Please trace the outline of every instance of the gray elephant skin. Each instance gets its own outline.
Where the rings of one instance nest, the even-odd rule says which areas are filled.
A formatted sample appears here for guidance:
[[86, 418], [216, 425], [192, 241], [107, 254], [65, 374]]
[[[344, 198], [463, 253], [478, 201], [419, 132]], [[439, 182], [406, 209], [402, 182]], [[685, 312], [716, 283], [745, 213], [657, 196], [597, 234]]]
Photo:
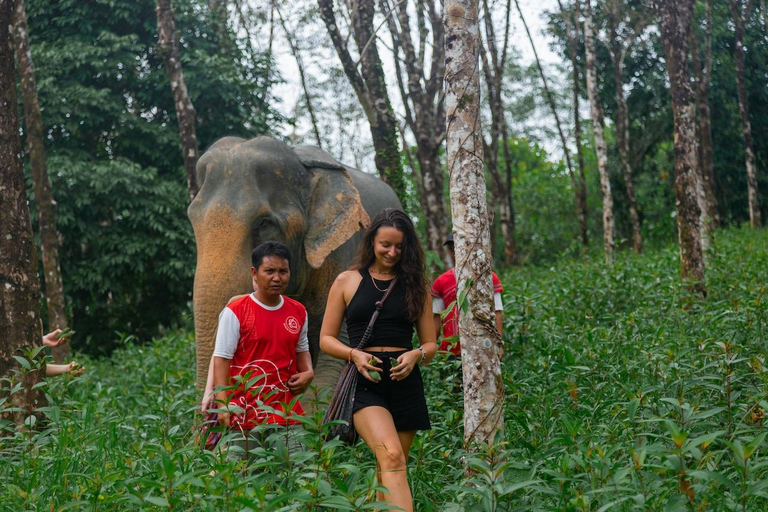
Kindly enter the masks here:
[[315, 370], [314, 385], [319, 389], [335, 385], [342, 362], [319, 352], [319, 333], [329, 288], [338, 274], [350, 267], [365, 228], [379, 211], [386, 207], [400, 207], [400, 202], [390, 187], [376, 177], [341, 164], [319, 148], [307, 147], [292, 148], [273, 138], [261, 136], [249, 140], [227, 136], [214, 143], [200, 158], [197, 165], [199, 192], [188, 208], [188, 215], [194, 229], [197, 249], [197, 260], [193, 294], [198, 383], [204, 384], [213, 347], [218, 315], [232, 296], [252, 292], [250, 253], [254, 247], [266, 240], [280, 241], [291, 249], [293, 256], [291, 280], [286, 294], [305, 305], [309, 318], [308, 332]]

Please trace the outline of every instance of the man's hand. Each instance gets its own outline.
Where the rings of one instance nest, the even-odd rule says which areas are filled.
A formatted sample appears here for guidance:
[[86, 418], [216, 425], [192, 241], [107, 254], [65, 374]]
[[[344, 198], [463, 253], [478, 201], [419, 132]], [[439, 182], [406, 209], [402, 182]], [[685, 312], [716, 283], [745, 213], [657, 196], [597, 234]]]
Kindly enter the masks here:
[[309, 371], [299, 372], [295, 374], [290, 377], [287, 384], [290, 391], [294, 394], [299, 394], [304, 392], [313, 380], [314, 376], [314, 370], [307, 370]]
[[231, 417], [230, 413], [226, 412], [220, 412], [217, 416], [218, 423], [223, 426], [229, 429], [231, 421]]

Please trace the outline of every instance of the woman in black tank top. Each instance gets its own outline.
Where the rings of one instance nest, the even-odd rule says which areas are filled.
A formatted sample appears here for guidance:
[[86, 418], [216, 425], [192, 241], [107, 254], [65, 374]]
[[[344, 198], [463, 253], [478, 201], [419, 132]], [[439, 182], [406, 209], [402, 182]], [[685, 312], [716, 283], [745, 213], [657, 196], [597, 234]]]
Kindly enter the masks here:
[[[390, 492], [378, 494], [377, 498], [408, 511], [413, 511], [412, 497], [407, 478], [407, 459], [416, 431], [430, 428], [420, 368], [434, 357], [437, 347], [425, 272], [425, 259], [410, 218], [400, 210], [384, 209], [374, 218], [361, 243], [355, 269], [341, 273], [330, 290], [320, 337], [320, 348], [333, 357], [354, 362], [360, 373], [355, 398], [353, 422], [356, 430], [376, 456], [379, 482]], [[369, 341], [362, 351], [351, 348], [337, 340], [342, 321], [346, 319], [351, 346], [358, 344], [375, 309], [375, 303], [381, 299], [395, 276], [399, 279], [380, 312]], [[412, 347], [414, 329], [418, 338], [419, 348]], [[378, 371], [379, 379], [374, 379], [369, 371]]]

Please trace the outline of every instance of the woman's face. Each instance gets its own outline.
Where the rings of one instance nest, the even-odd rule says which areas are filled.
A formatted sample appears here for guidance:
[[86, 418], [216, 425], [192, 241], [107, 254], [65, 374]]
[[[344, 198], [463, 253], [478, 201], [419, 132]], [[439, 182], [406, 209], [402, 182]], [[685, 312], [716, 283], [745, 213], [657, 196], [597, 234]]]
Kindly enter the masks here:
[[380, 270], [391, 269], [400, 261], [404, 236], [403, 232], [394, 227], [384, 226], [378, 229], [373, 241], [373, 249], [377, 264]]

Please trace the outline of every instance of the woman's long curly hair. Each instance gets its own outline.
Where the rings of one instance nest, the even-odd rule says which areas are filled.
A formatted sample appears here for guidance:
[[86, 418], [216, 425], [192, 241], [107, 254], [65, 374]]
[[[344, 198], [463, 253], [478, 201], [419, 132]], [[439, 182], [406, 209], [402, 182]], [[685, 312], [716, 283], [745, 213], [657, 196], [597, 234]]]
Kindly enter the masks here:
[[410, 321], [415, 323], [424, 311], [428, 290], [428, 283], [426, 279], [426, 269], [424, 252], [420, 244], [412, 220], [401, 210], [390, 208], [385, 208], [376, 215], [364, 235], [359, 247], [354, 269], [368, 269], [376, 260], [374, 249], [374, 239], [380, 227], [393, 227], [403, 233], [403, 240], [400, 259], [395, 267], [398, 277], [405, 287], [406, 293], [406, 306], [407, 316]]

